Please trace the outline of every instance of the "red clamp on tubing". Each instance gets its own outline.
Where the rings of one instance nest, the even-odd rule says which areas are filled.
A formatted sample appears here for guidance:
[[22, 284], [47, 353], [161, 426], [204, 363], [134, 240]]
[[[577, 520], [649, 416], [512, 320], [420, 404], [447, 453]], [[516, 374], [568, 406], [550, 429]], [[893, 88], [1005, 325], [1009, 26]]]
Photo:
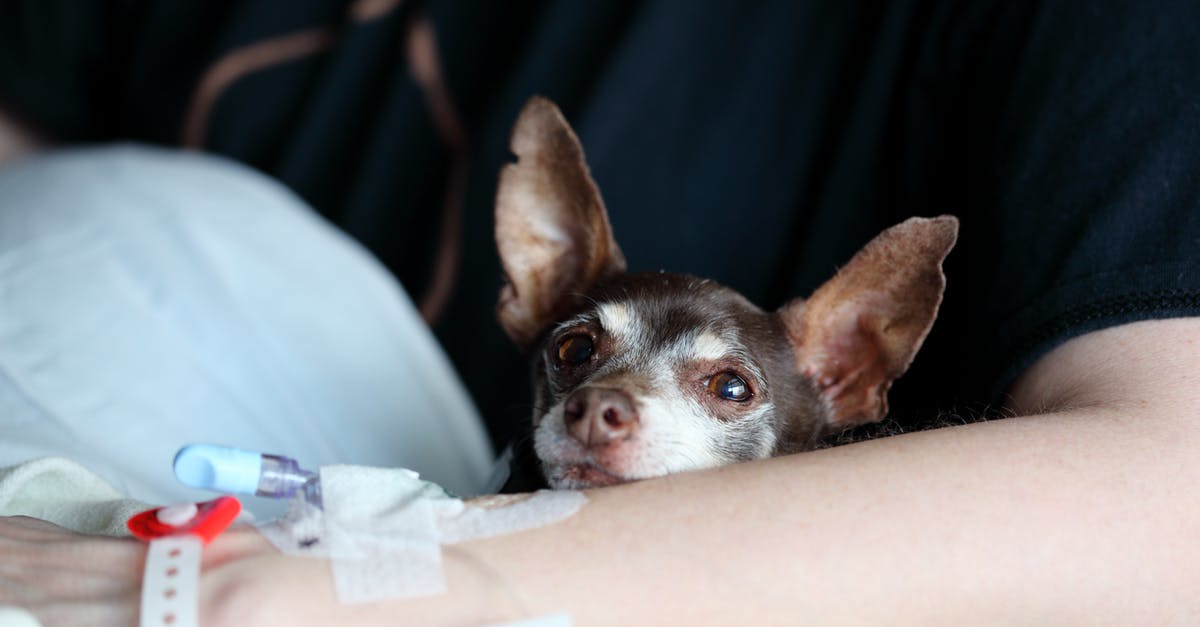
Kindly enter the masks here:
[[159, 519], [158, 513], [165, 508], [160, 507], [138, 513], [129, 519], [126, 526], [135, 537], [147, 541], [169, 536], [187, 534], [200, 538], [206, 545], [227, 528], [241, 511], [241, 503], [233, 496], [222, 496], [213, 500], [197, 504], [196, 514], [189, 520], [178, 525], [167, 524]]

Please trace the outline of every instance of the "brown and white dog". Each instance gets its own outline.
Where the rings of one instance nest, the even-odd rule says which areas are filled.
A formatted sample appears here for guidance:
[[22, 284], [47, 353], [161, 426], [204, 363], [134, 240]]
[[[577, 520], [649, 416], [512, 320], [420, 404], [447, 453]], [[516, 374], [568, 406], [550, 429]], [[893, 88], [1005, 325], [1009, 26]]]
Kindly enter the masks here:
[[498, 319], [509, 336], [533, 362], [534, 448], [551, 487], [572, 488], [606, 485], [812, 449], [826, 435], [883, 418], [887, 411], [886, 390], [908, 367], [935, 319], [945, 284], [940, 265], [956, 241], [958, 223], [954, 217], [912, 218], [883, 232], [807, 299], [798, 299], [767, 313], [733, 290], [704, 279], [662, 272], [627, 273], [625, 260], [612, 235], [606, 211], [576, 135], [552, 102], [536, 96], [524, 107], [512, 133], [511, 149], [518, 159], [501, 171], [496, 206], [496, 239], [507, 280], [497, 304]]

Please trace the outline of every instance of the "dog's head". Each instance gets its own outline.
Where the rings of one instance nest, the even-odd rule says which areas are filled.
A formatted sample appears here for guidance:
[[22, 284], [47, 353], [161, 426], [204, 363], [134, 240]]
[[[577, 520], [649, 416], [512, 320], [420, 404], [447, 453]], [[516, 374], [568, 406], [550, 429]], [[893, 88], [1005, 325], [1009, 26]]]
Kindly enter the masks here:
[[579, 141], [557, 108], [544, 98], [533, 98], [521, 112], [510, 142], [517, 159], [501, 172], [496, 207], [496, 239], [507, 279], [496, 309], [505, 332], [533, 362], [535, 450], [552, 487], [581, 487], [605, 485], [809, 449], [824, 435], [882, 418], [887, 412], [886, 391], [907, 368], [935, 319], [945, 283], [940, 265], [957, 238], [956, 218], [913, 218], [883, 232], [807, 299], [798, 299], [773, 312], [764, 312], [733, 290], [704, 279], [669, 273], [627, 273], [625, 259], [614, 239], [601, 196], [588, 170]]

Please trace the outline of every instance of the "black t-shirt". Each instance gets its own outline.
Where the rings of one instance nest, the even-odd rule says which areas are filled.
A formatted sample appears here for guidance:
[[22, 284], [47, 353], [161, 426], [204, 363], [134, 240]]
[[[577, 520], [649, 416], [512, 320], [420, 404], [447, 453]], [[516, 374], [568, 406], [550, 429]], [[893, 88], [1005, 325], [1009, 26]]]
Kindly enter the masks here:
[[522, 431], [530, 417], [527, 369], [494, 322], [492, 311], [501, 276], [492, 236], [492, 199], [510, 127], [523, 101], [536, 92], [557, 100], [579, 133], [631, 269], [679, 271], [717, 279], [769, 309], [810, 292], [877, 232], [912, 215], [955, 214], [961, 218], [961, 239], [947, 262], [948, 287], [941, 315], [909, 374], [892, 388], [892, 412], [903, 423], [947, 411], [978, 415], [1001, 405], [1014, 376], [1055, 345], [1091, 330], [1135, 320], [1200, 314], [1200, 3], [1187, 2], [710, 2], [403, 2], [383, 0], [275, 2], [6, 0], [0, 7], [0, 100], [10, 112], [63, 143], [129, 139], [198, 148], [236, 157], [283, 181], [380, 257], [424, 308], [500, 443]]

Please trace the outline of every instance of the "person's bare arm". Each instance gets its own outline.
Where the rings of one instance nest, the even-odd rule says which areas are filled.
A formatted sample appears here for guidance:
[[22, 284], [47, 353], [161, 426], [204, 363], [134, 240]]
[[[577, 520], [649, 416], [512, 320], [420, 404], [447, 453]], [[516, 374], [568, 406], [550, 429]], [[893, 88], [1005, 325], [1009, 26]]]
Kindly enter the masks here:
[[[569, 521], [532, 531], [464, 545], [445, 554], [450, 593], [428, 599], [367, 606], [340, 606], [333, 595], [328, 562], [280, 555], [251, 530], [227, 533], [206, 550], [201, 614], [204, 625], [477, 624], [514, 617], [520, 606], [531, 615], [566, 609], [577, 624], [881, 623], [1194, 624], [1200, 621], [1200, 601], [1193, 592], [1200, 579], [1200, 454], [1200, 318], [1141, 323], [1094, 333], [1064, 345], [1033, 366], [1012, 390], [1016, 409], [1042, 414], [896, 437], [795, 456], [592, 491], [590, 504]], [[137, 566], [145, 550], [138, 543], [80, 536], [31, 521], [0, 518], [0, 603], [29, 607], [49, 624], [124, 624], [136, 609]]]
[[1200, 492], [1200, 318], [1138, 323], [1090, 334], [1060, 347], [1031, 368], [1012, 390], [1015, 408], [1035, 415], [894, 437], [827, 450], [592, 491], [589, 505], [568, 521], [529, 532], [465, 544], [461, 548], [495, 573], [493, 578], [451, 553], [446, 562], [450, 593], [430, 599], [351, 607], [336, 604], [326, 562], [284, 557], [265, 550], [207, 571], [205, 617], [215, 623], [329, 624], [338, 617], [359, 619], [352, 624], [462, 624], [510, 617], [514, 593], [532, 614], [569, 610], [576, 625], [635, 624], [839, 623], [888, 624], [1159, 624], [1200, 622]]

